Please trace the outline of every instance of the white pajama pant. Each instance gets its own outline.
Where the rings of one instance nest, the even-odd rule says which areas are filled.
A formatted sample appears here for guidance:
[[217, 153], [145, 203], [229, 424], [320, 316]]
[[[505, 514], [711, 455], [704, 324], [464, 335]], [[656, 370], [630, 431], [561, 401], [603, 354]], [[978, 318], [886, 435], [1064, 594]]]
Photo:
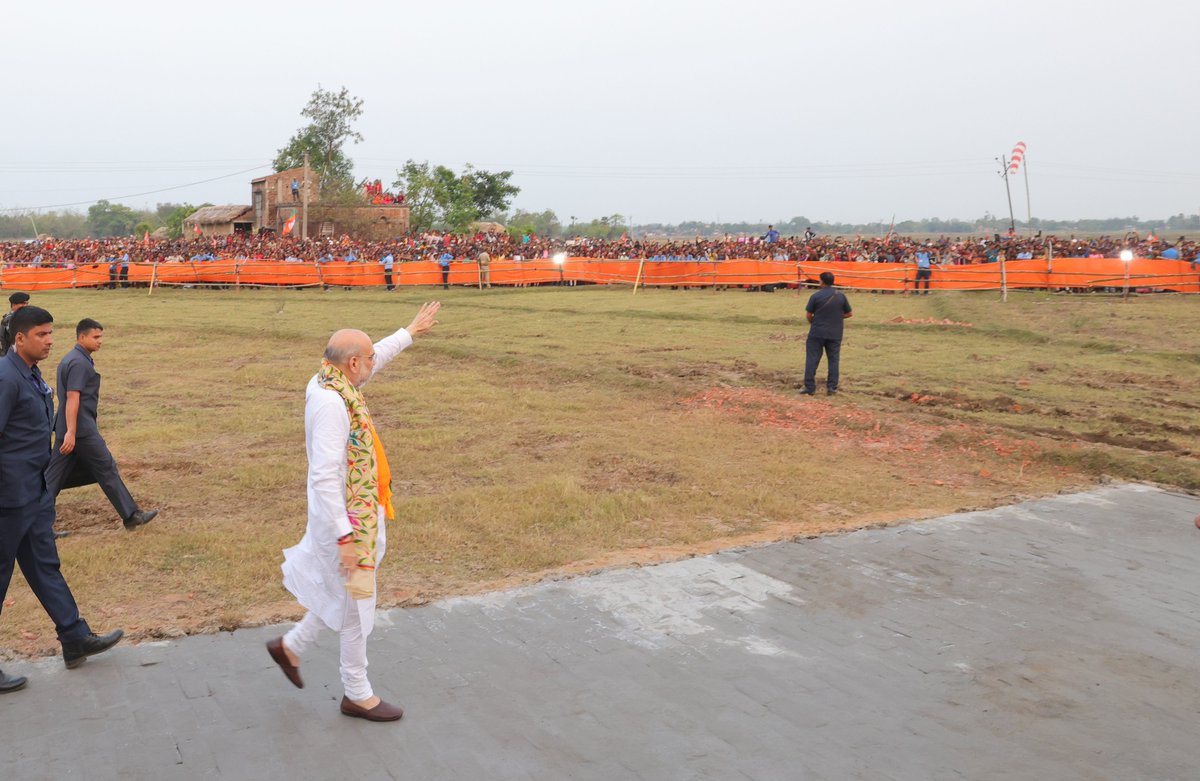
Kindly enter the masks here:
[[[340, 672], [346, 696], [351, 700], [360, 701], [369, 699], [374, 695], [367, 676], [366, 638], [363, 634], [357, 605], [347, 592], [344, 625], [338, 630], [340, 637]], [[315, 641], [321, 630], [327, 626], [316, 614], [310, 611], [283, 638], [285, 646], [299, 658], [310, 644]]]

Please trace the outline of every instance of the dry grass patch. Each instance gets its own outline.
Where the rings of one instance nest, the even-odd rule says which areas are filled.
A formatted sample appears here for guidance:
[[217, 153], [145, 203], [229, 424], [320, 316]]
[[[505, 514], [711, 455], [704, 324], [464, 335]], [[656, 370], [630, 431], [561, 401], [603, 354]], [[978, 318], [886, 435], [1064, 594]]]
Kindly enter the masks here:
[[[398, 519], [389, 529], [389, 558], [381, 572], [382, 604], [405, 604], [614, 564], [644, 563], [754, 541], [807, 535], [996, 504], [1084, 483], [1101, 473], [1199, 487], [1197, 407], [1185, 390], [1200, 385], [1200, 368], [1192, 299], [1162, 295], [1133, 301], [1029, 294], [1001, 305], [991, 293], [904, 297], [850, 293], [855, 309], [843, 351], [844, 394], [831, 399], [797, 396], [803, 357], [803, 296], [797, 294], [573, 288], [445, 292], [442, 324], [367, 388], [367, 397], [394, 464]], [[62, 324], [48, 373], [70, 346], [70, 323], [90, 315], [106, 325], [106, 344], [96, 360], [103, 378], [101, 427], [137, 500], [163, 514], [137, 533], [126, 533], [96, 486], [66, 491], [59, 499], [60, 526], [74, 532], [60, 546], [66, 574], [88, 619], [100, 629], [123, 624], [135, 638], [176, 635], [294, 617], [298, 609], [280, 585], [281, 550], [299, 540], [305, 523], [302, 393], [332, 329], [356, 325], [378, 338], [407, 323], [426, 291], [281, 291], [132, 290], [37, 293]], [[18, 575], [0, 623], [0, 646], [22, 654], [54, 651], [53, 629]]]

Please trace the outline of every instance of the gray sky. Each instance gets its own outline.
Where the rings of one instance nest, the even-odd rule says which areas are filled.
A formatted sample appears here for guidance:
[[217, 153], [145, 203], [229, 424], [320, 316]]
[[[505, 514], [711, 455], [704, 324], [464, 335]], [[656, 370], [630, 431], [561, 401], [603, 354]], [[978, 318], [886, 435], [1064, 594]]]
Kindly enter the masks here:
[[[117, 198], [227, 175], [269, 162], [303, 121], [299, 113], [317, 84], [364, 98], [363, 143], [347, 148], [359, 176], [391, 181], [405, 158], [512, 171], [521, 192], [513, 206], [587, 219], [619, 211], [640, 223], [656, 221], [819, 218], [856, 221], [1007, 214], [1004, 188], [993, 159], [1025, 140], [1034, 217], [1166, 216], [1200, 211], [1200, 106], [1194, 93], [1200, 61], [1193, 33], [1200, 25], [1200, 3], [1138, 2], [864, 0], [815, 4], [788, 2], [490, 0], [192, 3], [60, 0], [9, 4], [0, 52], [4, 113], [0, 126], [0, 208], [35, 207], [109, 198], [140, 208], [162, 202], [250, 203], [248, 181], [268, 168], [164, 192]], [[1025, 216], [1024, 180], [1013, 180], [1016, 216]]]

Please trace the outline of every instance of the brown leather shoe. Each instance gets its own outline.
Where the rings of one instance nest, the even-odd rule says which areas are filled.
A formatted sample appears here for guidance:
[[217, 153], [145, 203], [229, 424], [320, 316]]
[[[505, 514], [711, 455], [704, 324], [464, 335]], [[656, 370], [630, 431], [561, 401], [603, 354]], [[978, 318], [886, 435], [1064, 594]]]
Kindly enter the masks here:
[[374, 708], [366, 709], [356, 704], [344, 696], [341, 702], [341, 712], [345, 715], [380, 722], [399, 720], [403, 715], [403, 711], [400, 707], [392, 705], [381, 700]]
[[291, 683], [298, 688], [304, 688], [304, 684], [300, 675], [298, 667], [291, 664], [284, 650], [282, 637], [278, 637], [267, 642], [266, 647], [271, 657], [277, 664]]

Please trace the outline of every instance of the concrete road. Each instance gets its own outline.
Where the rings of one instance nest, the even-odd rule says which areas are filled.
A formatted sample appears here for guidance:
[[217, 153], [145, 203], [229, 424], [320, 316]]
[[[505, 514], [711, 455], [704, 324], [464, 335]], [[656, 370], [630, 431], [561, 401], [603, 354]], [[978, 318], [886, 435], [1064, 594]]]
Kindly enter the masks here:
[[895, 527], [745, 549], [653, 567], [617, 571], [382, 614], [369, 646], [375, 691], [407, 709], [400, 723], [375, 724], [340, 716], [335, 637], [330, 633], [304, 659], [305, 690], [290, 687], [262, 648], [278, 627], [119, 648], [68, 672], [58, 658], [4, 666], [32, 679], [26, 691], [0, 697], [0, 777], [7, 779], [186, 779], [781, 779], [1192, 779], [1200, 776], [1200, 532], [1193, 525], [1200, 499], [1142, 486], [1126, 485]]

